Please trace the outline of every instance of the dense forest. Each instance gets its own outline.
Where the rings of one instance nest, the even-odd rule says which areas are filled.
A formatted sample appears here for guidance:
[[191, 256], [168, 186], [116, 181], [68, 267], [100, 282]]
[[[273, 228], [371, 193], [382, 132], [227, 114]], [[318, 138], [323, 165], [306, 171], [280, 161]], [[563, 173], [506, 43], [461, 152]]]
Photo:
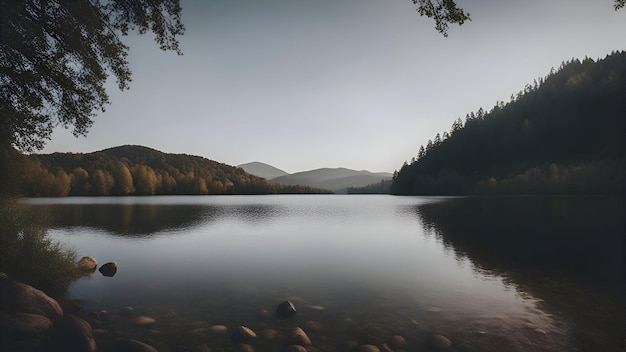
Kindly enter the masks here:
[[394, 174], [390, 192], [394, 194], [416, 195], [513, 194], [607, 194], [624, 192], [624, 176], [626, 96], [626, 51], [612, 53], [597, 61], [587, 58], [581, 61], [576, 58], [562, 64], [558, 70], [553, 70], [545, 77], [534, 81], [516, 95], [512, 95], [509, 103], [499, 102], [489, 111], [480, 109], [467, 115], [464, 121], [457, 119], [450, 130], [437, 135], [419, 148], [417, 155]]
[[22, 170], [18, 173], [26, 176], [14, 185], [19, 183], [19, 189], [16, 193], [26, 196], [79, 196], [181, 194], [203, 195], [210, 194], [269, 194], [310, 193], [331, 193], [330, 191], [304, 186], [272, 183], [263, 178], [248, 174], [242, 169], [197, 156], [181, 154], [169, 154], [141, 146], [121, 146], [87, 154], [75, 153], [59, 153], [35, 155], [21, 155], [22, 161], [17, 164]]

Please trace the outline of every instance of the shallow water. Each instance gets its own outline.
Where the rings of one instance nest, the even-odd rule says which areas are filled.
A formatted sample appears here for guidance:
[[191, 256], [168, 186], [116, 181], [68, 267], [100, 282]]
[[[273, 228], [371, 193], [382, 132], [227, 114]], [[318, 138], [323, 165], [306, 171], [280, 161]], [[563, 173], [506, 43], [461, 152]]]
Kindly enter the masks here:
[[[527, 232], [542, 233], [537, 227], [546, 227], [548, 234], [572, 229], [568, 215], [577, 216], [579, 209], [561, 209], [556, 217], [552, 206], [537, 210], [534, 202], [515, 197], [489, 205], [482, 201], [462, 199], [355, 195], [293, 195], [285, 196], [197, 196], [31, 199], [32, 206], [51, 215], [51, 235], [75, 248], [80, 256], [90, 255], [100, 263], [115, 261], [119, 269], [114, 277], [104, 277], [97, 272], [72, 284], [67, 298], [81, 301], [85, 312], [107, 310], [108, 316], [100, 322], [108, 332], [97, 337], [105, 346], [109, 339], [119, 336], [132, 337], [149, 343], [163, 351], [190, 350], [204, 344], [214, 351], [235, 349], [231, 338], [192, 334], [193, 328], [222, 324], [232, 329], [243, 324], [258, 332], [268, 329], [277, 330], [278, 336], [270, 340], [260, 336], [250, 344], [258, 351], [280, 351], [286, 344], [289, 328], [302, 326], [319, 351], [346, 351], [346, 340], [383, 346], [395, 334], [406, 338], [406, 351], [436, 350], [436, 335], [446, 336], [453, 344], [447, 350], [470, 351], [569, 351], [600, 347], [604, 350], [621, 349], [623, 324], [613, 316], [597, 316], [622, 309], [611, 277], [600, 285], [576, 268], [562, 268], [539, 257], [543, 245], [548, 251], [559, 244], [548, 242], [530, 244], [528, 248], [540, 248], [528, 258], [472, 241], [481, 238], [491, 245], [499, 241], [482, 235], [495, 229], [504, 236], [517, 236], [520, 224], [503, 218], [503, 214], [525, 222]], [[272, 316], [276, 305], [287, 298], [293, 301], [299, 313], [293, 319], [277, 320]], [[134, 307], [133, 315], [151, 316], [157, 323], [135, 327], [128, 318], [115, 316], [126, 306]], [[577, 313], [576, 300], [595, 296], [595, 310]], [[623, 220], [621, 230], [618, 225], [600, 231], [622, 231], [609, 237], [623, 244]], [[590, 204], [586, 199], [571, 198], [564, 203]], [[535, 218], [549, 216], [549, 227], [544, 220], [529, 222], [524, 216]], [[540, 204], [563, 201], [553, 197], [534, 201]], [[489, 213], [479, 221], [472, 212], [478, 207], [478, 214]], [[602, 203], [614, 208], [612, 200], [600, 199]], [[534, 208], [529, 216], [518, 208]], [[574, 301], [566, 305], [559, 297]], [[565, 254], [559, 262], [570, 260]], [[583, 225], [581, 231], [591, 231]]]

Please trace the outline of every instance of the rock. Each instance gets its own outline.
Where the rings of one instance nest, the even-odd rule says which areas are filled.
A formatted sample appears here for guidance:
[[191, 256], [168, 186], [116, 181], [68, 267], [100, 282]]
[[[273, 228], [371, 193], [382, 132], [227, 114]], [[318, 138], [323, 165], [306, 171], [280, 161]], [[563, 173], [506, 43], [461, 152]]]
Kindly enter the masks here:
[[198, 339], [203, 338], [207, 336], [209, 332], [209, 329], [207, 328], [196, 328], [186, 332], [186, 337]]
[[110, 262], [103, 264], [99, 269], [103, 276], [110, 277], [114, 276], [116, 274], [117, 270], [117, 264], [114, 262]]
[[237, 351], [240, 352], [254, 352], [254, 348], [251, 345], [247, 344], [241, 343], [237, 345]]
[[310, 331], [317, 331], [321, 330], [321, 325], [319, 322], [311, 320], [304, 322], [304, 326]]
[[8, 313], [26, 313], [42, 315], [51, 320], [61, 317], [64, 312], [56, 300], [48, 296], [44, 292], [24, 283], [17, 282], [8, 278], [0, 280], [0, 309]]
[[208, 331], [213, 334], [218, 335], [224, 335], [228, 332], [228, 328], [224, 325], [213, 325], [208, 328]]
[[320, 305], [311, 305], [308, 307], [312, 310], [316, 311], [320, 311], [320, 312], [325, 310], [325, 307], [324, 307]]
[[431, 306], [426, 308], [426, 311], [432, 313], [439, 313], [443, 311], [443, 309], [439, 307]]
[[52, 341], [56, 349], [60, 350], [82, 352], [96, 352], [96, 343], [93, 337], [93, 332], [91, 326], [85, 321], [73, 315], [66, 315], [56, 321], [55, 322], [52, 331]]
[[133, 323], [138, 326], [142, 326], [154, 324], [156, 323], [156, 320], [150, 317], [144, 316], [138, 316], [133, 319], [132, 320]]
[[124, 306], [120, 311], [120, 315], [125, 316], [127, 316], [133, 314], [134, 310], [135, 309], [129, 306]]
[[136, 340], [124, 338], [120, 338], [115, 340], [112, 346], [111, 350], [118, 352], [158, 352], [154, 347], [142, 342]]
[[84, 256], [86, 257], [83, 257], [78, 261], [77, 266], [78, 270], [87, 274], [94, 273], [97, 268], [97, 261], [93, 258], [88, 256]]
[[389, 346], [394, 350], [400, 349], [406, 347], [406, 340], [401, 336], [399, 335], [395, 335], [390, 338], [389, 342]]
[[272, 340], [276, 337], [278, 332], [276, 330], [272, 329], [266, 329], [262, 331], [261, 334], [263, 337], [264, 338], [268, 340]]
[[380, 349], [377, 347], [373, 345], [369, 344], [365, 344], [360, 346], [359, 345], [358, 351], [361, 352], [380, 352]]
[[296, 345], [308, 346], [312, 345], [311, 341], [307, 334], [299, 327], [294, 328], [292, 331], [290, 339], [290, 343]]
[[256, 338], [257, 336], [255, 332], [249, 328], [244, 326], [241, 326], [237, 327], [234, 334], [236, 339], [240, 341], [246, 341], [251, 340]]
[[303, 347], [305, 346], [297, 345], [289, 345], [285, 348], [285, 352], [307, 352], [307, 348]]
[[352, 350], [356, 349], [359, 345], [358, 342], [351, 340], [349, 340], [345, 342], [344, 345], [347, 351], [348, 350]]
[[296, 313], [296, 309], [292, 302], [288, 300], [279, 304], [276, 309], [275, 314], [277, 318], [286, 318], [294, 316]]
[[36, 338], [48, 332], [53, 325], [51, 320], [42, 315], [26, 313], [16, 313], [12, 316], [4, 312], [0, 311], [0, 330], [3, 343]]
[[211, 350], [208, 346], [207, 344], [202, 344], [195, 347], [190, 351], [193, 352], [211, 352]]
[[433, 347], [437, 349], [446, 349], [451, 347], [452, 346], [452, 342], [446, 337], [442, 335], [436, 334], [431, 337], [430, 344]]

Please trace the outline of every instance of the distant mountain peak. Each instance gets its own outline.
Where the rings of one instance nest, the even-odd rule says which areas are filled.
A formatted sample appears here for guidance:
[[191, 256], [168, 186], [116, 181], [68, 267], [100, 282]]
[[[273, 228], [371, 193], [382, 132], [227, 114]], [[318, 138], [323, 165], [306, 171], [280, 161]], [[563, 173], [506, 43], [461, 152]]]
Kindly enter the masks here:
[[251, 162], [239, 165], [237, 167], [241, 168], [248, 173], [257, 176], [265, 178], [269, 180], [279, 177], [283, 176], [288, 175], [288, 173], [271, 165], [256, 161]]

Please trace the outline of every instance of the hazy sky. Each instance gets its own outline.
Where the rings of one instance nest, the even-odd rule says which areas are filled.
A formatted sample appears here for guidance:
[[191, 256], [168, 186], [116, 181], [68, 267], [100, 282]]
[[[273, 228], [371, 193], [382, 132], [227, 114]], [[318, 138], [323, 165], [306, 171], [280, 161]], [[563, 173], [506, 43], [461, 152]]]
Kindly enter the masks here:
[[438, 132], [449, 131], [453, 121], [482, 106], [488, 110], [499, 100], [508, 102], [510, 96], [570, 58], [603, 58], [612, 51], [626, 49], [626, 9], [613, 11], [613, 0], [477, 0], [457, 1], [471, 15], [472, 21], [460, 27], [451, 26], [448, 39], [435, 31], [433, 21], [418, 14], [410, 0], [255, 0], [183, 1], [183, 21], [188, 29], [180, 40], [184, 56], [160, 51], [150, 35], [124, 38], [131, 48], [129, 58], [134, 77], [129, 91], [120, 92], [112, 80], [108, 90], [112, 101], [105, 112], [98, 115], [87, 137], [74, 138], [69, 130], [59, 128], [43, 152], [89, 152], [126, 144], [142, 145], [166, 152], [198, 155], [231, 165], [261, 160], [291, 173], [325, 167], [342, 167], [392, 172], [417, 153], [418, 149]]

